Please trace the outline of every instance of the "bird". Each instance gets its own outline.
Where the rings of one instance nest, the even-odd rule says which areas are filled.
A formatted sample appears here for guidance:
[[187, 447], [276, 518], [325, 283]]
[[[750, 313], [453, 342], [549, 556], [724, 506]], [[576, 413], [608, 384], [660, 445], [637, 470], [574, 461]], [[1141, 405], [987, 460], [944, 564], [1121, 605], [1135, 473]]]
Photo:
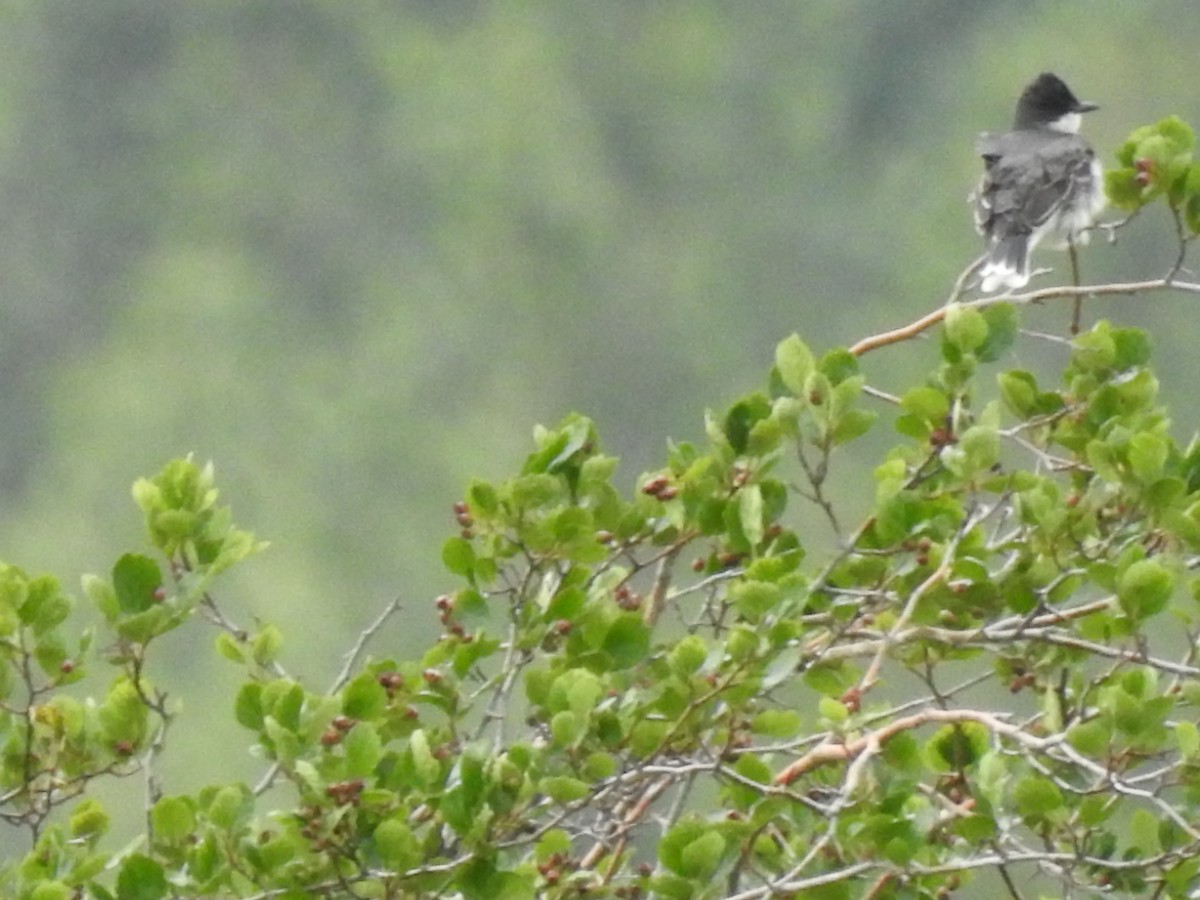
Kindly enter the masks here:
[[1102, 169], [1090, 145], [1078, 133], [1083, 114], [1098, 109], [1098, 104], [1079, 100], [1062, 79], [1045, 71], [1025, 87], [1017, 102], [1012, 131], [981, 134], [976, 147], [986, 166], [980, 184], [972, 196], [976, 227], [987, 241], [980, 274], [980, 289], [987, 294], [1002, 288], [1019, 289], [1029, 283], [1029, 256], [1042, 239], [1051, 235], [1068, 248], [1088, 242], [1088, 230], [1105, 205]]

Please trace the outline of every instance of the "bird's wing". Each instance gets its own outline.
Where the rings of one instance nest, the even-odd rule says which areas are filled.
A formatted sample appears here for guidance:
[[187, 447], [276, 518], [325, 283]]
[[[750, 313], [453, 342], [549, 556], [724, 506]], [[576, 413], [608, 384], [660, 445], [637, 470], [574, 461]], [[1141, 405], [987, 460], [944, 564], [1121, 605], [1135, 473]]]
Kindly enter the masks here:
[[1029, 189], [1024, 208], [1026, 220], [1034, 227], [1040, 226], [1050, 219], [1068, 197], [1078, 196], [1078, 190], [1089, 185], [1093, 176], [1091, 163], [1094, 155], [1090, 147], [1080, 139], [1072, 135], [1064, 138], [1040, 153], [1040, 177]]
[[1091, 180], [1093, 152], [1085, 141], [1074, 135], [1063, 135], [1048, 143], [1042, 142], [1031, 148], [1020, 132], [998, 135], [983, 135], [976, 146], [985, 162], [985, 174], [974, 196], [976, 225], [984, 235], [999, 238], [1030, 233], [1047, 222], [1079, 186]]

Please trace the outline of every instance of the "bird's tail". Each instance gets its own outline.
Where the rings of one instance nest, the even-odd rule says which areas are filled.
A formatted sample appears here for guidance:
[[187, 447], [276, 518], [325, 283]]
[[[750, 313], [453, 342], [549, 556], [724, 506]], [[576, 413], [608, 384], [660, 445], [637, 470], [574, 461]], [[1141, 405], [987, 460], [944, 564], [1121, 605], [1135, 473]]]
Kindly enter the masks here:
[[980, 272], [982, 292], [989, 293], [1001, 288], [1017, 289], [1025, 286], [1029, 280], [1029, 241], [1027, 235], [1015, 235], [995, 241], [988, 249], [986, 259]]

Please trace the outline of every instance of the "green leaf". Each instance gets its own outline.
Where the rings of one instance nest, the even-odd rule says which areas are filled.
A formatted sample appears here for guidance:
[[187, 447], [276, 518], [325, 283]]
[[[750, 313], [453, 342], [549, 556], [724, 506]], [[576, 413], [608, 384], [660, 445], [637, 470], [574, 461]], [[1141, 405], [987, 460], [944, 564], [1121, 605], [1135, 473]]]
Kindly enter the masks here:
[[372, 775], [383, 756], [382, 742], [378, 730], [370, 722], [358, 721], [347, 734], [344, 743], [346, 758], [346, 774], [352, 778]]
[[377, 851], [384, 864], [394, 871], [403, 872], [418, 865], [423, 857], [420, 843], [408, 825], [403, 821], [396, 818], [383, 820], [376, 828], [373, 835]]
[[1038, 390], [1034, 376], [1027, 371], [1011, 370], [1000, 374], [997, 378], [1002, 399], [1010, 411], [1020, 418], [1025, 419], [1030, 417], [1035, 413]]
[[1195, 723], [1187, 721], [1176, 722], [1175, 729], [1176, 739], [1181, 755], [1186, 758], [1193, 758], [1200, 754], [1200, 731]]
[[992, 362], [999, 358], [1015, 341], [1019, 324], [1017, 312], [1011, 303], [996, 303], [984, 308], [981, 312], [987, 327], [987, 336], [985, 341], [976, 351], [976, 355], [981, 362]]
[[937, 771], [957, 771], [969, 768], [978, 763], [988, 750], [990, 734], [984, 725], [972, 721], [946, 725], [939, 729], [928, 742], [929, 764]]
[[746, 397], [732, 405], [726, 415], [723, 427], [724, 436], [736, 454], [746, 453], [751, 431], [754, 425], [770, 416], [771, 410], [770, 401], [761, 394], [755, 393]]
[[777, 607], [784, 596], [779, 584], [748, 579], [736, 583], [730, 593], [731, 598], [738, 611], [751, 622], [761, 621], [762, 617]]
[[1145, 204], [1144, 194], [1146, 189], [1138, 182], [1138, 171], [1130, 166], [1109, 170], [1104, 172], [1104, 185], [1105, 193], [1110, 204], [1118, 209], [1127, 210], [1136, 210]]
[[570, 710], [564, 710], [554, 714], [550, 723], [550, 730], [555, 746], [560, 747], [572, 747], [578, 739], [586, 733], [584, 721]]
[[467, 492], [467, 496], [470, 508], [477, 516], [488, 517], [496, 515], [499, 511], [499, 498], [495, 487], [487, 482], [476, 480], [471, 482]]
[[547, 702], [550, 708], [556, 711], [571, 710], [583, 720], [587, 720], [603, 692], [603, 687], [598, 676], [588, 669], [578, 668], [565, 671], [555, 679], [549, 691]]
[[851, 409], [838, 416], [835, 422], [833, 432], [833, 441], [835, 445], [843, 445], [861, 436], [867, 432], [878, 418], [878, 414], [871, 410]]
[[965, 353], [973, 351], [985, 344], [988, 334], [988, 327], [986, 319], [978, 310], [954, 302], [946, 308], [945, 323], [945, 338], [954, 346]]
[[69, 820], [69, 831], [72, 838], [79, 838], [96, 839], [108, 831], [110, 823], [110, 818], [97, 799], [89, 798], [82, 801], [72, 810]]
[[1051, 781], [1043, 777], [1030, 775], [1018, 782], [1014, 789], [1014, 798], [1019, 812], [1022, 816], [1043, 818], [1064, 806], [1061, 790]]
[[259, 666], [266, 666], [275, 661], [283, 642], [282, 632], [274, 625], [268, 624], [251, 640], [251, 649], [254, 660]]
[[[89, 599], [109, 624], [116, 620], [120, 612], [120, 606], [115, 592], [111, 584], [98, 576], [86, 573], [80, 580], [85, 593]], [[9, 633], [0, 620], [0, 633], [4, 634]]]
[[603, 649], [611, 659], [615, 669], [625, 669], [633, 666], [645, 659], [650, 647], [650, 631], [639, 615], [629, 612], [618, 617], [608, 630], [604, 640]]
[[572, 803], [587, 797], [590, 791], [590, 786], [584, 781], [566, 776], [552, 776], [542, 779], [539, 783], [539, 789], [557, 803], [564, 805]]
[[475, 552], [470, 542], [462, 537], [456, 536], [450, 538], [444, 543], [442, 553], [443, 563], [450, 573], [463, 577], [472, 578], [475, 561]]
[[802, 722], [799, 714], [792, 710], [764, 710], [756, 715], [751, 721], [750, 726], [753, 733], [779, 739], [789, 738], [797, 734], [800, 730]]
[[238, 821], [242, 814], [247, 801], [247, 795], [242, 787], [235, 785], [226, 785], [218, 790], [213, 796], [205, 811], [208, 819], [211, 823], [221, 829], [231, 830]]
[[1086, 722], [1074, 724], [1067, 731], [1067, 741], [1079, 752], [1094, 758], [1103, 758], [1108, 752], [1112, 738], [1113, 729], [1106, 716], [1098, 716]]
[[349, 717], [360, 720], [371, 720], [380, 717], [386, 709], [388, 702], [387, 689], [380, 684], [377, 676], [370, 672], [362, 672], [347, 684], [342, 693], [342, 712]]
[[833, 348], [824, 354], [818, 364], [818, 369], [832, 385], [838, 385], [850, 378], [860, 373], [858, 359], [845, 348]]
[[630, 748], [635, 757], [643, 759], [658, 751], [667, 733], [669, 725], [665, 721], [654, 719], [643, 719], [636, 722], [630, 732], [629, 741]]
[[668, 657], [668, 661], [672, 671], [678, 675], [686, 677], [694, 673], [703, 665], [708, 655], [708, 648], [704, 638], [694, 634], [683, 637], [672, 649]]
[[178, 842], [188, 837], [196, 827], [195, 802], [187, 797], [179, 796], [175, 797], [162, 797], [151, 809], [151, 820], [154, 831], [155, 838], [169, 842]]
[[746, 538], [753, 547], [761, 543], [764, 533], [763, 508], [763, 497], [759, 486], [755, 484], [750, 484], [743, 487], [738, 493], [737, 499], [739, 520], [744, 534]]
[[135, 854], [126, 858], [121, 866], [116, 885], [118, 900], [160, 900], [167, 892], [169, 885], [161, 865], [148, 857], [139, 854]]
[[716, 829], [711, 829], [682, 848], [680, 855], [681, 867], [687, 875], [697, 878], [709, 878], [719, 866], [727, 844]]
[[235, 703], [235, 718], [243, 727], [255, 731], [260, 730], [263, 726], [262, 687], [258, 682], [248, 682], [239, 689]]
[[214, 645], [219, 655], [231, 661], [239, 664], [245, 662], [245, 655], [242, 644], [232, 635], [223, 631], [218, 633], [214, 639]]
[[613, 755], [605, 752], [598, 751], [588, 755], [581, 769], [582, 774], [593, 783], [612, 777], [617, 772], [617, 760]]
[[803, 396], [806, 379], [814, 368], [814, 358], [812, 353], [798, 335], [793, 334], [777, 345], [775, 353], [776, 366], [783, 384], [796, 396]]
[[441, 778], [441, 766], [439, 762], [434, 756], [430, 748], [427, 735], [423, 729], [417, 729], [409, 737], [409, 751], [411, 755], [415, 772], [425, 786], [432, 786]]
[[38, 884], [29, 895], [29, 900], [69, 900], [75, 892], [63, 882], [55, 880], [56, 881], [44, 881]]
[[1135, 809], [1130, 819], [1129, 828], [1130, 845], [1143, 857], [1150, 857], [1158, 855], [1162, 850], [1159, 838], [1159, 819], [1146, 809]]
[[818, 699], [818, 710], [821, 716], [833, 723], [837, 724], [846, 721], [849, 717], [849, 710], [844, 703], [831, 697], [823, 696]]
[[1118, 580], [1117, 594], [1121, 607], [1131, 618], [1138, 620], [1152, 616], [1163, 610], [1166, 606], [1174, 589], [1174, 577], [1171, 572], [1154, 560], [1140, 560], [1130, 565], [1121, 575]]
[[1129, 443], [1128, 454], [1130, 465], [1138, 479], [1145, 485], [1151, 484], [1162, 477], [1169, 450], [1167, 442], [1157, 435], [1147, 432], [1141, 432], [1132, 436]]
[[114, 566], [112, 580], [121, 612], [127, 615], [139, 613], [151, 608], [158, 602], [155, 595], [162, 584], [161, 570], [156, 562], [148, 557], [138, 554], [124, 554]]

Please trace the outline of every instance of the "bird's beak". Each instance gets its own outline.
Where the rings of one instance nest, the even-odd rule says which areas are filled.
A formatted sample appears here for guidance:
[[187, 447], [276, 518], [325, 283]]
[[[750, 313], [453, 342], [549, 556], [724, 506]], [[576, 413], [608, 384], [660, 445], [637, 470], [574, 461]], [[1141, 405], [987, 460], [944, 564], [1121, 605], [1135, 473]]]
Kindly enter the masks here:
[[1087, 101], [1079, 101], [1075, 111], [1082, 113], [1093, 111], [1099, 109], [1099, 105], [1093, 102]]

